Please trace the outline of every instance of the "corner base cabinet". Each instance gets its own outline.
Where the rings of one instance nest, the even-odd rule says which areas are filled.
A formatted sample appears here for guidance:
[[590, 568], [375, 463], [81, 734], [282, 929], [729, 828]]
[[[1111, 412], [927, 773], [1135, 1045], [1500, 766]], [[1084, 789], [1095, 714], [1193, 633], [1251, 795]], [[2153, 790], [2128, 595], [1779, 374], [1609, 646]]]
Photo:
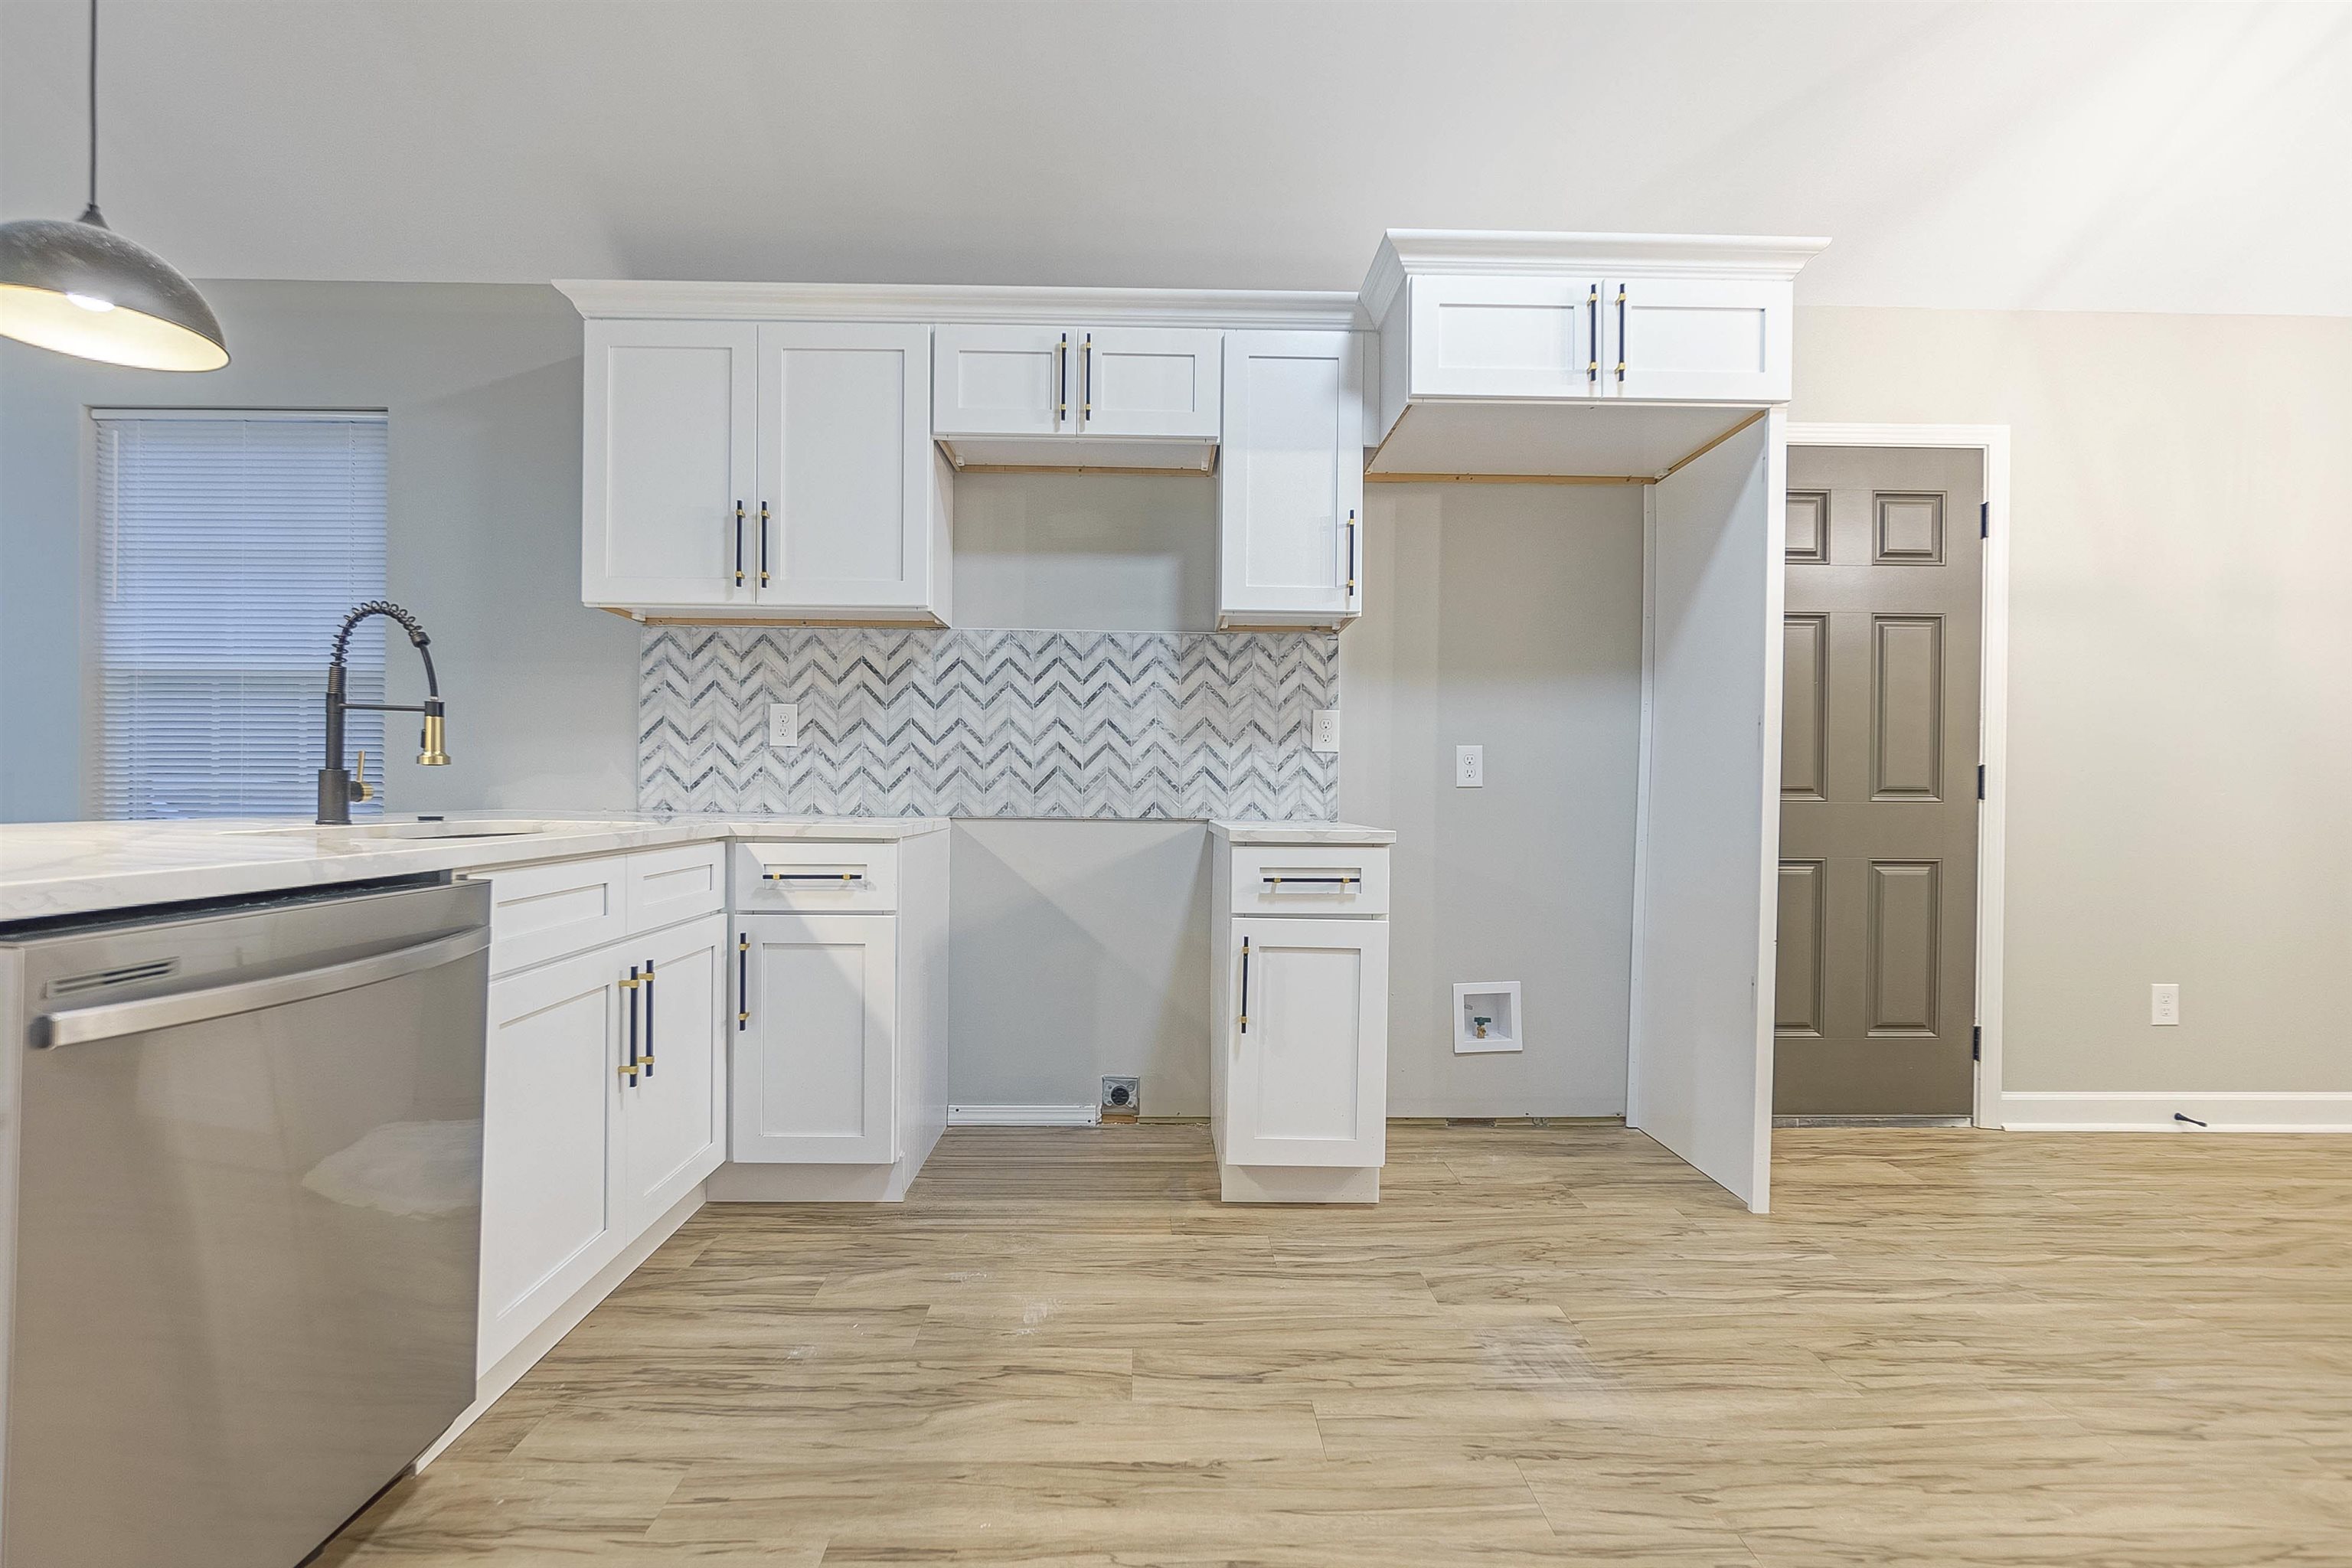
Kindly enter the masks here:
[[1230, 1202], [1375, 1203], [1385, 1149], [1388, 991], [1388, 847], [1393, 833], [1339, 824], [1213, 824], [1215, 847], [1212, 1058], [1212, 1125], [1224, 1199]]
[[793, 840], [733, 846], [734, 918], [728, 958], [737, 1004], [729, 1022], [733, 1058], [730, 1163], [712, 1184], [713, 1198], [749, 1201], [899, 1201], [945, 1126], [944, 1079], [940, 1060], [947, 1002], [947, 833], [930, 829], [894, 841]]

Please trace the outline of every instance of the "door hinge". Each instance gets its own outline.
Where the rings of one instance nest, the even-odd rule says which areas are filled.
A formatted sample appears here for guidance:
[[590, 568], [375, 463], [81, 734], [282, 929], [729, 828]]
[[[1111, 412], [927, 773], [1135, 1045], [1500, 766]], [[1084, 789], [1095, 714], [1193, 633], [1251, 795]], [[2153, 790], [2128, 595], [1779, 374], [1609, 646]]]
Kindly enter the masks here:
[[1980, 539], [1990, 539], [1990, 508], [1989, 501], [1979, 501]]
[[1987, 779], [1985, 763], [1979, 763], [1976, 770], [1977, 797], [1981, 803], [1986, 797], [1986, 784]]
[[1972, 1060], [1981, 1060], [1981, 1026], [1973, 1026], [1971, 1049]]

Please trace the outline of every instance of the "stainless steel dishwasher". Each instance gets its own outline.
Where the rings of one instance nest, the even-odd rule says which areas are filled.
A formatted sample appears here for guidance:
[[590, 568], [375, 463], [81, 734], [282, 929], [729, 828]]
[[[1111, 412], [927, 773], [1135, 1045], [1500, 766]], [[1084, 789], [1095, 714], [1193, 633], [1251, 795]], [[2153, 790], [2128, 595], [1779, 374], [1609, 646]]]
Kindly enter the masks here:
[[489, 888], [486, 883], [331, 891], [1, 937], [23, 962], [16, 1043], [22, 1082], [4, 1491], [0, 1530], [10, 1568], [292, 1568], [406, 1467], [473, 1400]]

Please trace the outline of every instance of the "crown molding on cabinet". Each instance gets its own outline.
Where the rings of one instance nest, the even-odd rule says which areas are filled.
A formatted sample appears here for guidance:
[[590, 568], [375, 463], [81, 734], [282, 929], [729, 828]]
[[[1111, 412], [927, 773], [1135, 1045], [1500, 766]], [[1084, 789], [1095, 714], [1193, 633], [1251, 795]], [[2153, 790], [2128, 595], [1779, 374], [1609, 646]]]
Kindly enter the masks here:
[[1806, 262], [1831, 244], [1824, 237], [1619, 234], [1394, 229], [1387, 231], [1358, 298], [1370, 321], [1381, 321], [1408, 277], [1417, 274], [1475, 274], [1707, 278], [1790, 281]]
[[1208, 326], [1267, 330], [1350, 330], [1369, 327], [1353, 292], [1192, 289], [555, 279], [553, 283], [586, 319], [837, 320], [1050, 324], [1078, 321], [1099, 325]]

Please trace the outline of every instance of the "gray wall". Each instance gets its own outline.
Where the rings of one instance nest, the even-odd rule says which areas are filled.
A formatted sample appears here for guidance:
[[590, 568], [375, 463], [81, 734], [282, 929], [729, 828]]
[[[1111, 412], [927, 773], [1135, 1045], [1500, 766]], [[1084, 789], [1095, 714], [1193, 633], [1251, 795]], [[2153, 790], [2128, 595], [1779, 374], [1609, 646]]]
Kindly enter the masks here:
[[[1810, 309], [1799, 311], [1795, 419], [2010, 424], [2013, 433], [2005, 1087], [2011, 1090], [2168, 1093], [2352, 1091], [2352, 1037], [2339, 998], [2352, 962], [2352, 320]], [[2180, 1026], [2148, 1025], [2148, 984], [2182, 984]]]
[[[1642, 496], [1635, 487], [1370, 486], [1366, 615], [1341, 637], [1341, 817], [1397, 829], [1392, 854], [1390, 1111], [1394, 1115], [1615, 1115], [1624, 1110], [1633, 826], [1641, 677]], [[1523, 983], [1523, 1051], [1455, 1057], [1451, 1032], [1452, 985], [1496, 979]], [[1451, 784], [1454, 746], [1483, 745], [1486, 783], [1474, 791]]]
[[[398, 811], [506, 805], [572, 809], [625, 809], [633, 803], [637, 635], [630, 624], [579, 605], [580, 329], [576, 313], [552, 289], [509, 286], [216, 282], [205, 285], [236, 356], [226, 370], [194, 377], [116, 369], [0, 341], [0, 822], [86, 817], [82, 645], [89, 608], [83, 595], [89, 406], [373, 407], [389, 409], [388, 589], [426, 625], [449, 703], [450, 767], [422, 770], [395, 751], [386, 799]], [[422, 690], [415, 667], [391, 649], [393, 700]]]
[[[2332, 997], [2352, 955], [2352, 321], [1809, 309], [1800, 314], [1797, 418], [2010, 423], [2015, 430], [2008, 1033], [2012, 1089], [2352, 1091], [2352, 1053]], [[0, 821], [81, 816], [84, 407], [163, 404], [391, 408], [391, 588], [432, 627], [453, 700], [451, 769], [394, 768], [395, 805], [624, 807], [631, 802], [635, 631], [577, 604], [578, 322], [559, 295], [530, 286], [209, 284], [238, 357], [228, 371], [187, 380], [89, 365], [0, 343]], [[1622, 1093], [1625, 864], [1637, 542], [1623, 497], [1536, 488], [1372, 492], [1369, 616], [1342, 639], [1342, 813], [1401, 829], [1392, 1088], [1399, 1110], [1615, 1110]], [[1100, 1071], [1143, 1070], [1154, 1110], [1199, 1110], [1190, 1037], [1206, 955], [1185, 946], [1201, 900], [1201, 829], [1146, 825], [978, 824], [957, 830], [958, 932], [958, 987], [971, 1100], [1084, 1099]], [[1207, 624], [1213, 494], [1201, 479], [967, 477], [959, 501], [959, 594], [973, 624], [1198, 629]], [[1526, 979], [1532, 1045], [1522, 1058], [1454, 1059], [1436, 1033], [1452, 978]], [[1454, 742], [1486, 744], [1491, 784], [1475, 795], [1442, 786]], [[1039, 1016], [1038, 998], [1099, 959], [1118, 980]], [[2183, 984], [2183, 1026], [2147, 1026], [2147, 984]], [[1132, 1008], [1137, 1047], [1108, 1047]]]

